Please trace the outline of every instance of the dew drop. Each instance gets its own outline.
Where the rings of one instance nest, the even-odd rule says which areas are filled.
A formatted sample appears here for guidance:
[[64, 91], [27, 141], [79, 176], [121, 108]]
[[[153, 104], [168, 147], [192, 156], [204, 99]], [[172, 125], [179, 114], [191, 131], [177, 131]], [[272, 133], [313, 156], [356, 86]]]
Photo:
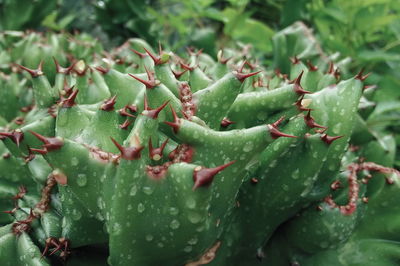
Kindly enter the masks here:
[[172, 229], [178, 229], [180, 225], [179, 221], [174, 219], [174, 220], [171, 221], [170, 226]]
[[145, 206], [141, 203], [139, 203], [137, 209], [139, 213], [141, 213], [145, 210]]
[[192, 198], [188, 198], [186, 202], [186, 206], [190, 209], [194, 209], [196, 207], [196, 203], [194, 199]]
[[296, 169], [292, 174], [292, 178], [294, 179], [298, 179], [299, 177], [299, 169]]
[[73, 166], [77, 166], [79, 162], [78, 158], [74, 157], [72, 157], [71, 160], [71, 165]]
[[194, 224], [195, 224], [200, 222], [202, 217], [201, 216], [200, 214], [193, 212], [194, 213], [190, 213], [188, 217], [189, 221]]
[[169, 209], [169, 213], [172, 215], [177, 215], [179, 213], [179, 209], [174, 207], [170, 207]]
[[192, 251], [192, 246], [186, 246], [184, 249], [184, 251], [188, 253]]
[[137, 188], [135, 184], [134, 187], [133, 185], [130, 191], [130, 196], [135, 196], [137, 192]]
[[153, 193], [154, 189], [151, 187], [146, 187], [148, 186], [144, 187], [143, 188], [143, 192], [148, 195], [151, 195]]
[[78, 174], [76, 182], [77, 182], [78, 186], [82, 187], [86, 185], [87, 183], [87, 178], [85, 174]]
[[149, 242], [153, 240], [154, 239], [153, 235], [149, 234], [150, 235], [146, 235], [146, 240]]
[[76, 209], [73, 209], [71, 215], [72, 219], [76, 221], [81, 219], [82, 215], [82, 213]]
[[245, 152], [249, 152], [252, 151], [254, 147], [253, 142], [247, 142], [243, 148], [244, 153]]

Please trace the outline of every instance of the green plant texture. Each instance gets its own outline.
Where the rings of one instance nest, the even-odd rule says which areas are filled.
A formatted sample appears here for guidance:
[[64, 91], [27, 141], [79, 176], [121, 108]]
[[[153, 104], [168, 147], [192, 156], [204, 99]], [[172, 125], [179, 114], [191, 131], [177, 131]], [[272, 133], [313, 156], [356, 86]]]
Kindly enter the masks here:
[[[345, 265], [355, 261], [361, 265], [379, 261], [380, 266], [398, 262], [398, 240], [393, 232], [399, 230], [396, 218], [399, 172], [394, 169], [395, 139], [389, 134], [374, 135], [366, 128], [361, 107], [371, 89], [363, 83], [369, 75], [361, 72], [345, 79], [340, 79], [340, 73], [350, 73], [346, 62], [327, 56], [304, 24], [296, 23], [273, 35], [273, 63], [269, 68], [259, 64], [248, 47], [224, 48], [213, 57], [199, 50], [191, 49], [180, 55], [159, 48], [155, 50], [143, 40], [133, 38], [106, 54], [96, 40], [83, 35], [45, 34], [2, 34], [2, 47], [8, 47], [1, 76], [1, 137], [2, 141], [0, 206], [8, 211], [0, 215], [0, 260], [7, 265], [50, 265], [63, 262], [69, 265], [205, 265], [285, 265], [289, 264], [314, 265], [328, 261], [329, 265]], [[353, 256], [360, 253], [372, 256], [360, 259]], [[378, 226], [384, 220], [390, 220], [390, 226]], [[51, 53], [42, 51], [51, 42]]]

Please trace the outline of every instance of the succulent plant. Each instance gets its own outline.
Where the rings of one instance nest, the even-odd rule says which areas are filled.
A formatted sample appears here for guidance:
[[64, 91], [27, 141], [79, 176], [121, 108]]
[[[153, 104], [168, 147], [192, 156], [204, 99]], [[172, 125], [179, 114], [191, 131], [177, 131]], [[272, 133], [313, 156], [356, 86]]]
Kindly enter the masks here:
[[[23, 76], [17, 69], [2, 76], [1, 92], [10, 109], [0, 109], [3, 118], [1, 134], [3, 155], [0, 164], [4, 170], [0, 176], [0, 206], [8, 211], [0, 216], [0, 261], [8, 265], [47, 265], [66, 260], [68, 265], [94, 264], [127, 265], [257, 265], [260, 260], [268, 265], [285, 265], [286, 261], [313, 264], [328, 252], [332, 263], [341, 251], [360, 244], [371, 234], [386, 238], [388, 232], [355, 226], [377, 212], [358, 200], [373, 192], [378, 201], [397, 192], [398, 172], [391, 168], [390, 161], [366, 156], [379, 148], [385, 156], [393, 156], [378, 141], [362, 146], [361, 151], [347, 148], [357, 116], [357, 111], [367, 75], [361, 73], [340, 82], [339, 68], [314, 54], [301, 37], [302, 31], [287, 29], [278, 37], [277, 46], [287, 45], [286, 51], [292, 51], [286, 74], [258, 65], [246, 50], [225, 49], [219, 53], [216, 61], [210, 56], [189, 48], [185, 59], [159, 48], [157, 53], [142, 40], [132, 39], [99, 60], [100, 56], [71, 61], [68, 67], [56, 59], [54, 79], [48, 77], [42, 63], [35, 69], [19, 66], [31, 76], [32, 93], [23, 101], [28, 92]], [[388, 175], [390, 186], [378, 181], [362, 183], [371, 171]], [[321, 227], [321, 234], [315, 233], [304, 246], [300, 242], [314, 224]], [[340, 231], [339, 235], [322, 226], [327, 218]], [[382, 258], [388, 261], [393, 249], [389, 248]], [[379, 211], [385, 216], [393, 215], [391, 209]], [[278, 258], [270, 255], [277, 250], [283, 255]], [[282, 54], [276, 50], [278, 66]], [[372, 208], [381, 208], [375, 202]]]

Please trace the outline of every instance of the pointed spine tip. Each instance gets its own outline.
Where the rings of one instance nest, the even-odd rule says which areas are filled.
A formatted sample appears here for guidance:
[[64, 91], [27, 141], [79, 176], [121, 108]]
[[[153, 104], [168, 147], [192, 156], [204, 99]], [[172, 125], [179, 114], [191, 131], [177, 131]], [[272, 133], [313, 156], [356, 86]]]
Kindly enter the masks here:
[[285, 117], [283, 116], [280, 118], [275, 122], [267, 125], [270, 134], [273, 139], [278, 139], [276, 138], [282, 137], [297, 138], [297, 136], [292, 135], [281, 132], [278, 128], [279, 124], [283, 121]]
[[19, 147], [20, 143], [23, 141], [24, 137], [24, 132], [15, 130], [11, 132], [0, 132], [0, 136], [9, 138], [12, 141]]
[[301, 85], [301, 80], [304, 73], [304, 70], [302, 70], [300, 74], [298, 76], [294, 81], [294, 90], [296, 93], [301, 95], [305, 94], [309, 94], [312, 92], [303, 89]]
[[144, 47], [143, 48], [146, 52], [152, 59], [154, 63], [154, 65], [158, 65], [162, 64], [162, 61], [160, 57], [153, 54], [148, 50]]
[[147, 56], [149, 56], [145, 53], [142, 53], [132, 48], [130, 48], [130, 50], [140, 57], [142, 59], [146, 57]]
[[311, 115], [311, 110], [308, 110], [307, 115], [304, 116], [304, 120], [307, 126], [311, 128], [314, 128], [327, 129], [327, 127], [320, 125], [319, 124], [315, 122], [314, 118]]
[[172, 106], [170, 105], [171, 112], [174, 120], [172, 122], [166, 121], [164, 121], [164, 123], [172, 128], [175, 134], [177, 134], [179, 130], [180, 126], [180, 121], [179, 117], [178, 117], [176, 112]]
[[229, 163], [212, 168], [205, 168], [201, 167], [197, 168], [197, 167], [194, 169], [193, 176], [194, 185], [192, 189], [193, 191], [200, 187], [208, 187], [212, 182], [217, 174], [226, 168], [236, 162], [234, 161], [229, 162]]
[[179, 78], [189, 70], [185, 69], [184, 70], [179, 72], [172, 70], [172, 72], [176, 79], [181, 79]]
[[40, 141], [43, 143], [42, 148], [49, 152], [60, 149], [64, 144], [64, 141], [61, 139], [57, 137], [46, 137], [38, 133], [31, 130], [28, 131], [33, 135]]
[[246, 79], [252, 76], [259, 74], [262, 71], [258, 71], [249, 73], [242, 73], [235, 71], [234, 74], [239, 81], [243, 83], [245, 80]]
[[116, 98], [117, 96], [115, 95], [109, 99], [105, 100], [100, 108], [101, 110], [106, 111], [112, 111], [114, 110], [114, 106], [116, 102]]
[[139, 159], [141, 156], [141, 152], [144, 148], [143, 146], [135, 147], [124, 147], [117, 142], [114, 138], [110, 137], [113, 143], [117, 148], [120, 151], [122, 159], [131, 160]]
[[198, 65], [192, 66], [188, 65], [181, 61], [180, 60], [180, 64], [181, 68], [187, 71], [193, 71], [197, 66]]
[[163, 151], [165, 148], [169, 140], [168, 138], [165, 140], [159, 148], [153, 148], [151, 137], [149, 139], [149, 144], [148, 142], [149, 148], [149, 155], [150, 159], [157, 161], [161, 159], [163, 156]]
[[343, 137], [343, 135], [339, 136], [330, 136], [326, 134], [324, 134], [321, 137], [320, 136], [321, 140], [325, 142], [325, 143], [329, 145], [334, 141], [338, 139]]
[[38, 76], [44, 75], [44, 74], [42, 70], [43, 66], [43, 59], [39, 64], [37, 69], [31, 69], [21, 65], [17, 64], [17, 66], [23, 70], [27, 71], [31, 76], [33, 78], [40, 77]]
[[78, 88], [77, 90], [73, 90], [72, 92], [67, 99], [66, 99], [61, 102], [61, 106], [64, 108], [68, 108], [72, 107], [77, 104], [76, 103], [75, 100], [77, 95], [79, 91]]
[[157, 119], [159, 114], [165, 107], [170, 101], [171, 100], [167, 100], [167, 101], [157, 108], [156, 109], [152, 109], [147, 106], [146, 105], [145, 111], [147, 111], [142, 113], [142, 114], [147, 116], [153, 119]]
[[105, 68], [101, 66], [98, 66], [94, 68], [99, 72], [104, 75], [108, 73], [110, 69]]
[[363, 75], [363, 73], [365, 69], [363, 67], [359, 72], [354, 78], [359, 80], [363, 82], [364, 81], [368, 78], [371, 73], [366, 73], [368, 74]]
[[318, 70], [318, 67], [312, 64], [313, 63], [309, 60], [307, 60], [307, 64], [309, 71], [314, 72]]
[[127, 130], [128, 128], [132, 123], [132, 121], [128, 118], [120, 125], [119, 126], [120, 129]]
[[148, 78], [148, 80], [147, 81], [138, 77], [137, 77], [134, 75], [129, 73], [128, 75], [135, 79], [141, 83], [144, 84], [147, 89], [151, 89], [155, 87], [161, 83], [157, 82], [156, 81], [154, 77], [154, 73], [150, 72], [145, 66], [145, 70], [147, 74]]
[[221, 121], [221, 127], [226, 128], [230, 125], [233, 124], [235, 124], [235, 122], [230, 120], [226, 117]]

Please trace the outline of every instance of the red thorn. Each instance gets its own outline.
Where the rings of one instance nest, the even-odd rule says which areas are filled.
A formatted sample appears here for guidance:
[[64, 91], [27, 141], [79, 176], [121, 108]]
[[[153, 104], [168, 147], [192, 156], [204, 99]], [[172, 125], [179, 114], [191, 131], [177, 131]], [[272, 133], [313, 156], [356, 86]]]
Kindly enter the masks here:
[[141, 58], [143, 59], [144, 58], [149, 55], [146, 55], [148, 54], [142, 53], [136, 50], [131, 48], [130, 50], [140, 57]]
[[339, 68], [337, 68], [334, 73], [334, 78], [335, 76], [336, 80], [339, 80], [340, 78], [340, 72]]
[[20, 68], [28, 72], [32, 77], [33, 78], [43, 75], [44, 75], [43, 71], [42, 70], [43, 65], [43, 61], [40, 61], [40, 62], [37, 69], [31, 69], [21, 65], [17, 64]]
[[33, 131], [29, 130], [29, 132], [42, 142], [44, 143], [43, 148], [47, 150], [48, 151], [52, 151], [60, 149], [63, 146], [64, 142], [60, 138], [54, 137], [46, 137], [40, 134]]
[[356, 79], [360, 79], [358, 80], [363, 81], [368, 78], [368, 76], [372, 73], [368, 73], [364, 75], [363, 76], [364, 68], [362, 68], [359, 72], [354, 78]]
[[110, 69], [107, 69], [103, 67], [99, 66], [98, 66], [94, 68], [98, 71], [102, 74], [103, 74], [103, 75], [108, 73]]
[[256, 67], [257, 66], [250, 63], [246, 60], [242, 63], [242, 64], [237, 71], [237, 72], [242, 73], [244, 68], [246, 65], [252, 70], [254, 70]]
[[200, 167], [199, 171], [195, 168], [193, 173], [193, 177], [194, 185], [192, 189], [194, 190], [198, 188], [199, 187], [205, 186], [209, 186], [212, 182], [216, 174], [217, 174], [226, 168], [234, 163], [236, 161], [232, 161], [228, 163], [223, 165], [212, 168], [204, 168]]
[[143, 146], [137, 147], [124, 147], [117, 142], [116, 140], [111, 137], [111, 139], [114, 144], [118, 149], [121, 153], [121, 157], [124, 159], [128, 160], [132, 160], [139, 159], [141, 155], [140, 153], [144, 148]]
[[28, 153], [28, 155], [23, 157], [25, 162], [25, 163], [29, 163], [31, 161], [35, 158], [35, 154], [34, 154], [29, 146], [30, 145], [27, 145]]
[[245, 62], [245, 66], [246, 65], [252, 70], [254, 70], [258, 64], [257, 60], [254, 64], [253, 64], [246, 60]]
[[243, 70], [245, 65], [247, 61], [246, 59], [238, 69], [237, 72], [239, 73], [243, 73]]
[[156, 81], [152, 72], [151, 72], [145, 67], [146, 72], [149, 80], [147, 81], [135, 76], [131, 74], [128, 75], [132, 77], [135, 79], [145, 85], [147, 89], [151, 89], [160, 84], [157, 82]]
[[64, 86], [63, 91], [65, 92], [65, 96], [68, 97], [72, 94], [73, 90], [73, 89], [75, 85], [74, 85], [70, 87], [68, 85], [65, 79], [64, 84]]
[[189, 70], [185, 69], [183, 71], [177, 72], [173, 70], [172, 71], [172, 72], [176, 79], [178, 79]]
[[227, 118], [225, 116], [221, 122], [221, 127], [225, 128], [232, 124], [236, 123], [232, 121], [231, 121]]
[[297, 136], [293, 136], [293, 135], [286, 134], [280, 131], [276, 128], [272, 127], [271, 128], [269, 124], [268, 127], [269, 125], [269, 131], [273, 139], [276, 139], [280, 137], [284, 137], [297, 138]]
[[308, 115], [304, 116], [304, 120], [307, 126], [311, 128], [317, 128], [326, 129], [327, 127], [320, 125], [317, 123], [316, 123], [314, 119], [311, 115], [311, 110], [308, 110], [307, 114]]
[[246, 73], [246, 74], [244, 73], [234, 72], [234, 74], [236, 77], [240, 82], [244, 82], [244, 80], [252, 76], [256, 75], [262, 71], [258, 71], [256, 72]]
[[124, 107], [118, 111], [121, 116], [126, 116], [134, 118], [135, 116], [135, 115], [128, 113], [127, 110], [131, 110], [127, 107], [129, 106], [126, 106]]
[[219, 63], [224, 64], [228, 64], [226, 63], [234, 57], [225, 58], [223, 57], [223, 53], [221, 53], [221, 55], [218, 59]]
[[127, 128], [131, 125], [132, 121], [127, 118], [124, 122], [123, 124], [119, 125], [119, 129], [120, 128], [124, 130], [129, 129]]
[[80, 90], [74, 90], [76, 91], [72, 91], [72, 92], [67, 99], [66, 99], [61, 102], [61, 106], [64, 108], [69, 108], [75, 105], [76, 104], [75, 101], [77, 95], [79, 91]]
[[126, 105], [125, 108], [126, 108], [130, 111], [133, 112], [137, 112], [137, 106], [133, 104], [131, 105]]
[[41, 255], [41, 259], [42, 258], [48, 253], [49, 249], [53, 246], [56, 248], [59, 247], [59, 244], [57, 239], [53, 237], [50, 237], [45, 240], [45, 247]]
[[56, 67], [56, 71], [57, 73], [61, 73], [65, 74], [67, 70], [66, 68], [61, 67], [56, 58], [54, 56], [52, 57]]
[[270, 129], [270, 133], [273, 139], [279, 138], [280, 137], [284, 137], [297, 138], [297, 136], [287, 134], [280, 131], [276, 128], [272, 127]]
[[54, 62], [56, 66], [56, 71], [57, 73], [66, 74], [66, 75], [70, 74], [74, 67], [77, 62], [76, 60], [74, 63], [73, 63], [68, 67], [67, 68], [61, 67], [55, 57], [53, 57]]
[[340, 188], [341, 188], [341, 182], [338, 180], [334, 181], [330, 186], [331, 190], [335, 190], [334, 191]]
[[338, 139], [343, 137], [343, 135], [341, 136], [329, 136], [326, 134], [324, 134], [320, 137], [321, 139], [322, 140], [329, 145], [334, 141]]
[[289, 59], [293, 65], [297, 64], [301, 61], [296, 57], [298, 56], [293, 56], [295, 57], [289, 57]]
[[194, 52], [194, 48], [192, 48], [186, 47], [186, 50], [189, 56], [198, 56], [203, 52], [203, 48], [200, 49], [196, 52]]
[[162, 62], [161, 58], [153, 54], [148, 50], [144, 47], [143, 48], [146, 52], [152, 59], [153, 60], [155, 65], [159, 65], [163, 63]]
[[301, 95], [304, 94], [308, 94], [312, 92], [308, 91], [307, 91], [302, 88], [300, 82], [301, 84], [301, 80], [304, 73], [304, 70], [302, 70], [298, 77], [295, 79], [294, 84], [294, 91], [299, 94]]
[[273, 139], [276, 139], [280, 137], [284, 137], [297, 138], [297, 136], [287, 134], [282, 132], [278, 130], [278, 125], [284, 120], [284, 116], [283, 116], [275, 122], [267, 125], [270, 134]]
[[169, 140], [168, 138], [165, 140], [159, 148], [153, 148], [151, 138], [150, 136], [149, 141], [149, 155], [152, 160], [156, 160], [156, 161], [160, 160], [163, 156], [163, 151]]
[[329, 64], [328, 71], [327, 69], [327, 74], [335, 75], [334, 74], [335, 70], [334, 69], [334, 65], [332, 61], [330, 61]]
[[310, 71], [314, 72], [318, 70], [318, 67], [312, 64], [310, 60], [307, 60], [307, 64], [309, 71]]
[[48, 153], [48, 150], [44, 148], [43, 149], [29, 148], [29, 151], [33, 153], [31, 154], [36, 153], [44, 155]]
[[104, 111], [112, 111], [114, 110], [114, 106], [116, 102], [116, 95], [115, 95], [109, 99], [105, 100], [100, 109]]
[[[157, 108], [156, 109], [152, 109], [147, 106], [146, 105], [145, 111], [141, 113], [153, 119], [157, 119], [159, 114], [165, 107], [169, 102], [171, 100], [167, 100], [166, 102]], [[147, 98], [146, 96], [145, 100]], [[147, 102], [147, 100], [145, 101]], [[147, 105], [147, 103], [145, 104]], [[145, 112], [146, 111], [148, 112]]]
[[173, 116], [174, 121], [172, 122], [164, 121], [164, 123], [172, 127], [173, 130], [175, 134], [177, 134], [179, 130], [180, 126], [180, 120], [172, 106], [170, 104], [170, 108]]
[[281, 116], [278, 120], [273, 123], [272, 126], [273, 127], [277, 128], [285, 118], [285, 116]]
[[363, 90], [363, 91], [368, 90], [373, 90], [377, 89], [377, 85], [364, 85]]
[[122, 57], [124, 58], [117, 58], [115, 59], [115, 63], [121, 65], [125, 64], [126, 60], [126, 57]]
[[197, 65], [192, 67], [186, 64], [184, 64], [181, 60], [180, 64], [181, 68], [182, 68], [187, 71], [193, 71], [197, 66]]
[[24, 133], [21, 131], [14, 131], [10, 132], [0, 132], [0, 136], [7, 137], [11, 139], [18, 147], [23, 140], [24, 138]]

